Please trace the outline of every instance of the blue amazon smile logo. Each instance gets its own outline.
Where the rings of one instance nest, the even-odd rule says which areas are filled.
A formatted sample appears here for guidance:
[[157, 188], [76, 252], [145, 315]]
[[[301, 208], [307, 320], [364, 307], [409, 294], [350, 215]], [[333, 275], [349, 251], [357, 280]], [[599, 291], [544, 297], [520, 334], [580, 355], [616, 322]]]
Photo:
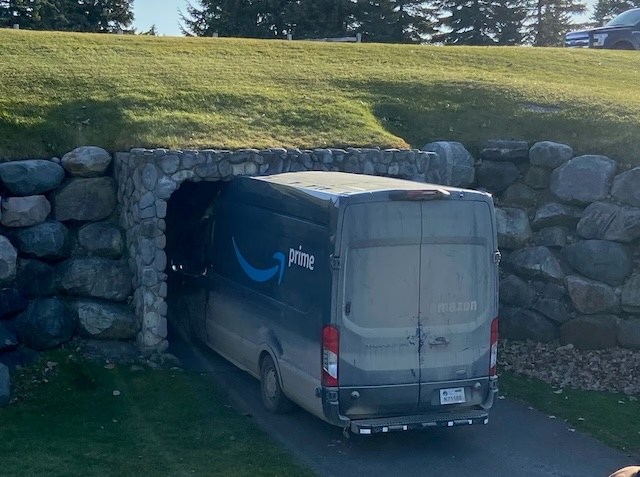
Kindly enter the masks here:
[[234, 238], [232, 236], [232, 240], [235, 253], [239, 263], [242, 269], [251, 280], [261, 283], [267, 282], [276, 276], [278, 276], [278, 285], [281, 285], [285, 267], [285, 256], [283, 253], [279, 252], [274, 253], [273, 257], [278, 263], [270, 269], [259, 269], [254, 267], [244, 258], [239, 249]]

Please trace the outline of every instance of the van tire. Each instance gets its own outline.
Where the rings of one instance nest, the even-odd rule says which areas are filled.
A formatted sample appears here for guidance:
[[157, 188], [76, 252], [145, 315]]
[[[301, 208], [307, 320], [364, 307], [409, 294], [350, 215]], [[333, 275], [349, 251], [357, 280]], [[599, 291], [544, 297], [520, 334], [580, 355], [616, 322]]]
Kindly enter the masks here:
[[281, 387], [278, 373], [274, 363], [270, 356], [266, 356], [262, 361], [260, 370], [261, 396], [265, 407], [271, 412], [275, 414], [282, 414], [290, 412], [293, 408], [293, 404], [285, 395]]

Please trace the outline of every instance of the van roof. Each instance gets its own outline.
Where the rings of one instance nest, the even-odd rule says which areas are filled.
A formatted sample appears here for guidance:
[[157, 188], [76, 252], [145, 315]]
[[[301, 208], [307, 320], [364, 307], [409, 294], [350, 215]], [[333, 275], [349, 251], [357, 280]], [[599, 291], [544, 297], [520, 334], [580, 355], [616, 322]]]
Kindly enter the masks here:
[[370, 194], [374, 192], [389, 191], [443, 189], [452, 192], [460, 192], [462, 189], [427, 183], [422, 183], [408, 180], [362, 174], [339, 172], [309, 171], [285, 173], [268, 176], [252, 177], [251, 179], [294, 188], [317, 195], [325, 196], [326, 198], [364, 194]]

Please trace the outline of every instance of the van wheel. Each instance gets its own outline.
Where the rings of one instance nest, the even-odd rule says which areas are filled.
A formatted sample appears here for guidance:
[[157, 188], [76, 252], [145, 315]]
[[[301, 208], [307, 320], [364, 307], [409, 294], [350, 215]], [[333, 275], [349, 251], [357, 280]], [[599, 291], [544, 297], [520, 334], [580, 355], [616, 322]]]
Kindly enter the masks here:
[[275, 365], [271, 357], [267, 356], [263, 361], [261, 367], [260, 379], [261, 383], [261, 394], [264, 405], [271, 412], [277, 414], [281, 414], [289, 412], [293, 409], [293, 404], [284, 394], [280, 385], [280, 382]]

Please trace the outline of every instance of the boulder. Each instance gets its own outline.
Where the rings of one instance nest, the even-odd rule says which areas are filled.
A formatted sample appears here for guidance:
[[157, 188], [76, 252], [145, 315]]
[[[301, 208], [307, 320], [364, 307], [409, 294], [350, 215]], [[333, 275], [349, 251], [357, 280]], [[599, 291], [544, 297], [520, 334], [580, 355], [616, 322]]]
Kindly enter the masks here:
[[604, 156], [590, 155], [575, 157], [552, 172], [550, 189], [561, 201], [577, 204], [587, 204], [605, 199], [609, 192], [612, 180], [616, 172], [617, 168], [616, 162]]
[[499, 334], [501, 338], [521, 341], [528, 340], [532, 340], [540, 342], [550, 342], [559, 338], [559, 331], [557, 326], [543, 316], [533, 311], [519, 308], [509, 307], [504, 307], [500, 309], [499, 328]]
[[542, 168], [533, 166], [534, 167], [530, 167], [525, 176], [524, 183], [534, 189], [545, 189], [549, 187], [550, 181], [551, 172], [547, 169]]
[[45, 196], [39, 195], [34, 196], [18, 197], [12, 197], [3, 199], [1, 208], [2, 212], [0, 223], [7, 227], [26, 227], [38, 224], [46, 220], [51, 211], [51, 206]]
[[564, 286], [559, 284], [551, 283], [546, 283], [542, 291], [542, 296], [546, 298], [559, 299], [563, 298], [566, 294], [566, 290]]
[[611, 194], [615, 199], [623, 203], [636, 207], [640, 207], [640, 187], [637, 186], [640, 184], [640, 166], [614, 177]]
[[13, 288], [7, 288], [0, 290], [0, 319], [7, 319], [21, 312], [27, 308], [28, 303], [24, 296], [17, 290]]
[[555, 322], [561, 324], [569, 320], [570, 316], [566, 305], [561, 301], [557, 299], [547, 298], [539, 298], [531, 308], [536, 311]]
[[0, 353], [12, 350], [18, 347], [18, 341], [16, 336], [14, 332], [8, 328], [0, 321]]
[[62, 263], [58, 268], [59, 282], [62, 289], [72, 295], [100, 298], [116, 301], [125, 301], [131, 292], [131, 274], [126, 261], [115, 261], [102, 258], [74, 258]]
[[623, 310], [630, 313], [640, 314], [640, 275], [634, 275], [627, 280], [622, 288], [621, 303]]
[[564, 270], [555, 256], [548, 247], [530, 247], [513, 252], [509, 257], [508, 263], [517, 274], [531, 278], [538, 278], [547, 281], [561, 282], [565, 276]]
[[561, 342], [563, 345], [572, 344], [577, 348], [583, 350], [605, 349], [616, 346], [617, 342], [617, 334], [618, 320], [616, 316], [608, 315], [602, 315], [600, 316], [585, 316], [576, 318], [565, 323], [561, 328]]
[[500, 302], [521, 307], [528, 307], [532, 305], [536, 298], [536, 291], [522, 279], [513, 274], [509, 274], [500, 280], [499, 293]]
[[577, 271], [586, 277], [606, 283], [613, 286], [621, 285], [633, 270], [633, 257], [630, 250], [626, 246], [614, 242], [599, 240], [585, 240], [564, 248], [563, 253], [568, 263]]
[[518, 179], [520, 173], [518, 169], [513, 163], [508, 162], [483, 161], [476, 171], [478, 186], [491, 192], [498, 194], [505, 190]]
[[62, 157], [61, 164], [71, 175], [90, 178], [104, 175], [111, 162], [112, 158], [110, 154], [105, 150], [101, 148], [93, 146], [84, 146], [75, 149]]
[[0, 164], [0, 178], [6, 187], [15, 195], [36, 195], [44, 193], [59, 187], [65, 176], [64, 169], [59, 165], [53, 162], [44, 160], [27, 160], [21, 161], [7, 162]]
[[10, 378], [9, 369], [5, 365], [0, 363], [0, 407], [6, 406], [9, 402], [11, 398], [10, 389]]
[[575, 227], [582, 215], [582, 209], [576, 207], [553, 202], [544, 205], [537, 210], [533, 220], [532, 225], [535, 230], [539, 230], [543, 228], [557, 226], [563, 226], [571, 228]]
[[62, 222], [71, 220], [80, 221], [97, 221], [107, 218], [114, 212], [116, 205], [116, 188], [115, 181], [109, 177], [99, 177], [101, 178], [73, 179], [63, 187], [53, 193], [51, 197], [53, 204], [54, 214], [57, 220]]
[[527, 213], [521, 209], [511, 208], [496, 208], [496, 216], [498, 243], [500, 248], [511, 249], [517, 249], [522, 247], [531, 239], [532, 234]]
[[571, 275], [566, 277], [566, 283], [569, 296], [574, 307], [579, 313], [586, 314], [616, 313], [620, 311], [620, 298], [615, 294], [615, 289], [603, 283], [598, 282], [579, 276]]
[[526, 184], [516, 183], [508, 187], [501, 196], [501, 201], [507, 205], [519, 207], [533, 207], [536, 203], [536, 199], [534, 191], [529, 187]]
[[15, 369], [18, 367], [26, 367], [32, 364], [38, 356], [40, 352], [23, 347], [18, 347], [18, 348], [0, 353], [0, 364], [3, 364], [11, 370]]
[[80, 299], [75, 302], [73, 306], [78, 315], [79, 330], [84, 336], [99, 339], [131, 340], [135, 338], [140, 327], [137, 318], [133, 313], [129, 306], [122, 304], [116, 304], [98, 300], [90, 299]]
[[47, 264], [38, 260], [26, 259], [19, 259], [18, 261], [16, 285], [22, 293], [29, 297], [46, 296], [52, 296], [56, 294], [59, 288], [53, 268]]
[[527, 141], [507, 140], [490, 140], [480, 149], [480, 156], [483, 160], [500, 161], [526, 161], [529, 157], [529, 147]]
[[9, 282], [15, 279], [17, 266], [17, 251], [6, 237], [0, 235], [0, 283], [5, 282]]
[[617, 339], [618, 343], [623, 347], [633, 349], [640, 349], [640, 319], [634, 318], [630, 319], [620, 320], [618, 324]]
[[34, 226], [19, 230], [15, 235], [18, 247], [22, 253], [31, 256], [43, 258], [57, 259], [69, 257], [71, 250], [71, 243], [68, 229], [60, 222], [50, 220]]
[[529, 159], [532, 165], [543, 167], [549, 169], [554, 169], [564, 164], [573, 158], [573, 151], [571, 147], [567, 145], [548, 141], [542, 141], [534, 144], [529, 151]]
[[468, 187], [475, 181], [475, 162], [472, 156], [461, 143], [449, 141], [437, 141], [425, 145], [421, 150], [424, 151], [436, 153], [440, 159], [451, 165], [451, 178], [450, 185], [458, 187]]
[[600, 202], [595, 202], [587, 207], [584, 211], [582, 217], [577, 226], [577, 231], [582, 237], [592, 239], [600, 239], [624, 242], [631, 242], [640, 238], [640, 209], [631, 207], [622, 207], [612, 203]]
[[20, 342], [29, 348], [37, 350], [41, 350], [53, 348], [70, 340], [73, 335], [76, 325], [76, 318], [70, 309], [59, 298], [38, 298], [32, 302], [25, 311], [9, 322], [16, 333]]
[[112, 224], [107, 222], [101, 222], [97, 223], [92, 223], [85, 225], [78, 230], [78, 243], [88, 255], [110, 258], [118, 258], [122, 255], [123, 243], [122, 233], [119, 228]]
[[555, 226], [544, 228], [535, 233], [533, 237], [533, 244], [541, 246], [563, 248], [567, 243], [569, 232], [569, 228], [562, 226]]

